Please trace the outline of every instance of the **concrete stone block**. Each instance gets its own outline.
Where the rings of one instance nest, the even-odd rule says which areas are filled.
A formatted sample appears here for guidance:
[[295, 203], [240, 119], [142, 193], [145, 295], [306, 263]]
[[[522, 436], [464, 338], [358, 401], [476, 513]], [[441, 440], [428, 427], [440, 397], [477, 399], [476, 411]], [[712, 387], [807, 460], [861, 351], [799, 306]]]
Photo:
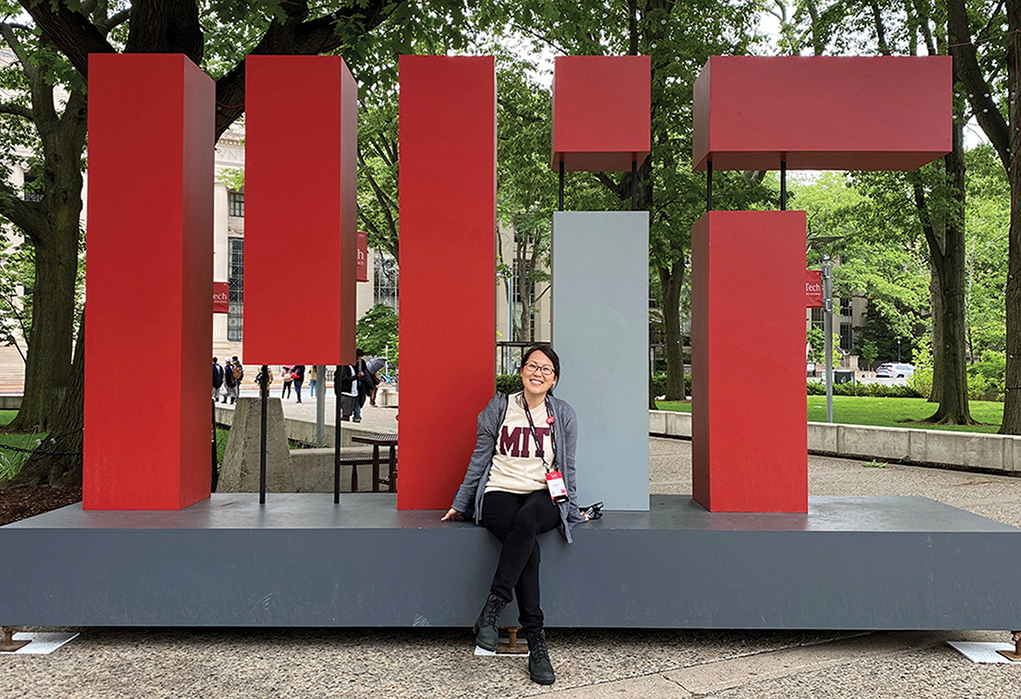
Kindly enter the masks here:
[[838, 431], [838, 452], [843, 456], [893, 459], [902, 460], [908, 458], [909, 448], [908, 430], [904, 429], [879, 427], [848, 425], [841, 425]]
[[1004, 470], [1004, 449], [1005, 439], [997, 435], [951, 432], [933, 430], [927, 432], [926, 461], [931, 463], [950, 464]]
[[[316, 448], [312, 449], [295, 449], [290, 451], [295, 491], [301, 493], [332, 493], [334, 484], [334, 448]], [[358, 492], [371, 492], [372, 465], [358, 465]], [[340, 492], [350, 492], [352, 465], [342, 464], [340, 472]], [[358, 454], [362, 456], [371, 457], [372, 447], [342, 448], [342, 455]]]
[[1021, 437], [1012, 437], [1004, 436], [1005, 443], [1004, 446], [1004, 466], [1005, 470], [1013, 472], [1021, 472]]
[[673, 412], [666, 412], [666, 417], [665, 434], [676, 437], [691, 437], [691, 416], [689, 413]]
[[927, 437], [930, 431], [922, 430], [908, 429], [909, 449], [908, 459], [913, 462], [924, 463], [928, 461], [927, 452]]
[[[260, 450], [261, 414], [260, 398], [239, 398], [235, 406], [232, 424], [219, 477], [218, 492], [258, 492], [260, 483]], [[267, 405], [266, 452], [267, 492], [295, 492], [295, 485], [285, 429], [282, 405], [279, 398], [270, 398]]]
[[807, 437], [808, 450], [811, 452], [838, 453], [838, 425], [829, 423], [808, 422]]
[[22, 395], [0, 395], [0, 410], [16, 410], [20, 409], [21, 404], [23, 397]]
[[394, 408], [398, 407], [398, 391], [387, 387], [381, 387], [377, 393], [377, 405], [380, 407], [390, 407]]
[[650, 434], [661, 435], [666, 434], [667, 413], [659, 410], [649, 410], [649, 430]]

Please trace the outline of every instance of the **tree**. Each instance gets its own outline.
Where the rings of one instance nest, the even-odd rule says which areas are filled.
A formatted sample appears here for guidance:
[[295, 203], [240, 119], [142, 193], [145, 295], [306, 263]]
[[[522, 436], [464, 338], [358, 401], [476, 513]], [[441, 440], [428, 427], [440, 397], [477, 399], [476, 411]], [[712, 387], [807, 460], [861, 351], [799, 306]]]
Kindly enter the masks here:
[[[691, 226], [705, 211], [705, 179], [691, 170], [691, 100], [694, 80], [711, 54], [745, 52], [749, 46], [754, 5], [742, 0], [709, 6], [678, 3], [668, 0], [631, 0], [619, 3], [564, 3], [547, 0], [519, 0], [507, 4], [512, 28], [528, 35], [538, 47], [561, 54], [582, 55], [642, 54], [651, 56], [651, 154], [637, 171], [636, 209], [650, 212], [650, 260], [661, 289], [667, 364], [667, 399], [684, 399], [682, 337], [680, 311], [682, 291], [686, 283]], [[737, 208], [768, 195], [756, 182], [738, 177], [715, 178], [718, 200]], [[572, 173], [571, 181], [596, 180], [619, 208], [631, 208], [632, 176], [628, 174], [595, 173], [590, 176]]]
[[[936, 413], [928, 419], [938, 423], [973, 424], [968, 405], [965, 330], [964, 180], [963, 120], [959, 108], [955, 114], [951, 152], [936, 166], [929, 166], [906, 176], [922, 235], [928, 244], [932, 284], [934, 377], [932, 398], [939, 403]], [[940, 9], [923, 1], [910, 3], [836, 2], [820, 11], [816, 3], [810, 3], [809, 19], [814, 53], [821, 54], [820, 47], [831, 45], [837, 50], [854, 46], [883, 55], [898, 53], [910, 55], [923, 51], [929, 55], [946, 54], [953, 45], [940, 23]], [[955, 61], [955, 74], [959, 69], [959, 62]], [[869, 43], [861, 45], [862, 37]]]
[[992, 145], [1006, 174], [1010, 189], [1010, 215], [1008, 233], [1008, 270], [1005, 289], [1006, 344], [1006, 383], [1004, 411], [1000, 434], [1021, 434], [1021, 185], [1018, 181], [1021, 168], [1016, 155], [1019, 144], [1021, 98], [1018, 37], [1021, 32], [1021, 2], [1013, 0], [967, 3], [963, 0], [947, 0], [947, 28], [950, 53], [954, 56], [955, 78], [960, 87], [959, 100], [965, 102]]
[[[182, 53], [212, 72], [216, 81], [216, 136], [222, 134], [244, 110], [244, 56], [251, 54], [320, 54], [343, 49], [353, 63], [368, 55], [377, 29], [386, 23], [388, 49], [406, 46], [415, 36], [431, 32], [438, 36], [457, 37], [464, 24], [461, 0], [437, 0], [415, 4], [407, 0], [352, 0], [329, 12], [304, 0], [267, 0], [250, 4], [223, 1], [206, 4], [193, 0], [136, 0], [129, 6], [97, 0], [21, 0], [36, 26], [26, 27], [9, 22], [0, 24], [0, 34], [16, 55], [24, 89], [21, 94], [0, 106], [0, 114], [30, 122], [39, 139], [42, 196], [33, 201], [5, 185], [0, 185], [0, 213], [30, 237], [35, 250], [35, 282], [32, 307], [33, 332], [27, 353], [25, 397], [12, 429], [40, 428], [62, 433], [67, 426], [57, 419], [71, 384], [71, 346], [74, 333], [74, 281], [77, 268], [82, 180], [82, 158], [86, 129], [86, 87], [89, 53]], [[23, 472], [45, 482], [49, 470], [32, 468], [32, 459]], [[68, 90], [66, 100], [54, 99], [58, 83]], [[82, 412], [80, 397], [75, 396], [74, 414]]]

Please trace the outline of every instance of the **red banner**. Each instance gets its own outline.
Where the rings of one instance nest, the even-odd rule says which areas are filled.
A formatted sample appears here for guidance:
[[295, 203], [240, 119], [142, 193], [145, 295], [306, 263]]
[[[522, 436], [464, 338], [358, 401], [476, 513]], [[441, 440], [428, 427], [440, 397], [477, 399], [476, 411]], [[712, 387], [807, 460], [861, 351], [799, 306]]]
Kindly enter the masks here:
[[367, 242], [367, 233], [362, 231], [357, 231], [357, 237], [356, 280], [359, 282], [365, 282], [369, 281], [368, 277], [367, 260], [368, 247]]
[[819, 308], [823, 307], [823, 293], [821, 275], [821, 271], [817, 270], [806, 270], [806, 307], [813, 308]]
[[213, 313], [229, 313], [229, 282], [213, 282]]

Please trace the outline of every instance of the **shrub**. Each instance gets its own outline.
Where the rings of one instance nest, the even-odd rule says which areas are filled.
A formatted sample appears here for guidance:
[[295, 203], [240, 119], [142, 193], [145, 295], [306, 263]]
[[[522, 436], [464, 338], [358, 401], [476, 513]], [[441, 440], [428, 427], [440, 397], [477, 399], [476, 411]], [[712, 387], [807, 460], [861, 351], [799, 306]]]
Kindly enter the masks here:
[[1004, 353], [985, 350], [982, 354], [980, 360], [968, 367], [968, 385], [969, 399], [986, 399], [993, 397], [1000, 401], [1004, 401], [1006, 364]]
[[[667, 391], [667, 377], [666, 373], [655, 373], [650, 378], [650, 389], [654, 397], [664, 396]], [[684, 382], [685, 398], [691, 395], [691, 375], [684, 375]]]
[[496, 383], [497, 391], [508, 395], [523, 390], [522, 380], [520, 374], [512, 374], [510, 375], [502, 374], [496, 376]]

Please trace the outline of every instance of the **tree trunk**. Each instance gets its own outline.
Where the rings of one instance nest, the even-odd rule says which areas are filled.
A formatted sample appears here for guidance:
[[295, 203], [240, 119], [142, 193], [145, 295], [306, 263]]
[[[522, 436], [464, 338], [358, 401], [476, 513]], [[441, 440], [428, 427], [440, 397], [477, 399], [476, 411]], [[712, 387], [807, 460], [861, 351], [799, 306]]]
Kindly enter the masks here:
[[24, 396], [17, 416], [7, 429], [11, 431], [50, 431], [65, 399], [70, 377], [70, 367], [74, 326], [74, 300], [78, 245], [78, 223], [75, 215], [73, 228], [54, 231], [49, 243], [35, 245], [35, 280], [32, 297], [32, 327], [26, 359]]
[[965, 325], [966, 257], [964, 222], [964, 185], [965, 171], [962, 124], [954, 124], [952, 150], [944, 159], [946, 170], [956, 204], [955, 211], [946, 217], [943, 235], [943, 246], [934, 245], [935, 237], [930, 234], [930, 251], [938, 277], [940, 338], [938, 344], [934, 342], [934, 356], [933, 395], [938, 396], [939, 406], [936, 413], [926, 420], [941, 424], [976, 424], [970, 415], [967, 386]]
[[1006, 316], [1006, 353], [1005, 400], [1001, 434], [1021, 435], [1021, 183], [1018, 179], [1021, 171], [1017, 156], [1019, 146], [1019, 118], [1018, 110], [1021, 106], [1021, 93], [1016, 82], [1020, 79], [1018, 63], [1018, 33], [1021, 28], [1021, 5], [1015, 0], [1006, 2], [1010, 43], [1006, 58], [1009, 124], [1009, 151], [1010, 155], [1008, 171], [1011, 195], [1010, 221], [1009, 226], [1008, 269], [1005, 298]]
[[[934, 349], [943, 346], [943, 299], [940, 282], [940, 277], [935, 260], [930, 253], [929, 265], [930, 271], [930, 281], [929, 286], [932, 324], [931, 341], [933, 352], [932, 358], [933, 366], [933, 376], [928, 401], [937, 404], [941, 402], [942, 389], [943, 361], [945, 354]], [[898, 362], [902, 358], [898, 356]]]
[[684, 385], [684, 368], [680, 312], [680, 297], [686, 271], [684, 258], [680, 258], [668, 269], [664, 267], [658, 268], [662, 292], [662, 304], [664, 320], [667, 369], [666, 400], [683, 400], [687, 397]]
[[1021, 184], [1017, 180], [1020, 169], [1016, 161], [1012, 165], [1010, 174], [1011, 192], [1011, 204], [1009, 228], [1008, 272], [1006, 286], [1006, 354], [1005, 399], [1002, 425], [999, 434], [1021, 435]]
[[76, 487], [82, 485], [82, 458], [84, 415], [84, 314], [79, 327], [67, 395], [53, 425], [50, 435], [29, 458], [18, 475], [10, 482], [9, 487], [41, 485], [47, 484], [54, 487]]

